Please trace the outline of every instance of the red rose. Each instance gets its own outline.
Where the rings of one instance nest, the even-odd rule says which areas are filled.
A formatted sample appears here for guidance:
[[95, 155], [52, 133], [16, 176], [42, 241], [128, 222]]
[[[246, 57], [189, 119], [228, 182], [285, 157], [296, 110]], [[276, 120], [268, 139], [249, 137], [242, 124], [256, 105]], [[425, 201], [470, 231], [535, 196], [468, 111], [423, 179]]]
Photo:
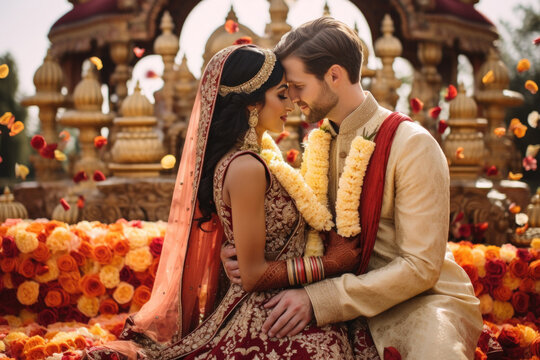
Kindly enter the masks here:
[[159, 256], [160, 255], [162, 251], [163, 241], [164, 241], [163, 237], [154, 237], [151, 242], [150, 246], [149, 246], [151, 254], [155, 257]]
[[529, 295], [524, 292], [520, 291], [516, 291], [512, 296], [511, 301], [512, 305], [517, 313], [526, 313], [528, 309], [529, 305]]
[[503, 348], [508, 348], [519, 347], [520, 339], [521, 334], [518, 328], [508, 324], [504, 324], [499, 335], [497, 339]]
[[383, 360], [401, 360], [401, 356], [399, 352], [396, 348], [392, 347], [385, 347], [384, 350], [383, 356]]
[[540, 357], [540, 336], [538, 336], [531, 342], [530, 347], [530, 351], [532, 355]]
[[2, 240], [2, 254], [6, 257], [13, 258], [11, 257], [16, 257], [19, 253], [19, 252], [18, 248], [17, 248], [13, 237], [9, 236], [5, 236]]
[[55, 159], [55, 150], [57, 149], [58, 145], [59, 144], [53, 143], [52, 144], [48, 144], [39, 150], [40, 155], [44, 158], [53, 159]]
[[462, 267], [465, 271], [473, 283], [478, 280], [478, 271], [476, 266], [472, 264], [466, 264], [468, 263], [464, 264], [463, 263]]
[[128, 283], [136, 287], [140, 285], [140, 281], [135, 277], [135, 274], [133, 270], [127, 266], [124, 266], [120, 271], [120, 280]]
[[58, 321], [58, 314], [56, 310], [52, 308], [47, 308], [43, 310], [38, 314], [37, 323], [45, 327]]
[[496, 277], [489, 275], [488, 275], [483, 278], [480, 278], [481, 283], [489, 294], [493, 295], [493, 290], [495, 289], [502, 284], [502, 278], [500, 277]]
[[40, 150], [44, 147], [46, 146], [46, 142], [43, 136], [41, 135], [34, 135], [32, 138], [30, 143], [33, 149], [34, 148], [36, 150]]
[[487, 275], [489, 275], [493, 277], [497, 277], [502, 278], [504, 275], [506, 271], [506, 264], [503, 260], [495, 258], [496, 259], [490, 259], [486, 261], [485, 267]]
[[529, 273], [533, 279], [538, 280], [540, 280], [540, 260], [535, 260], [529, 264]]
[[523, 261], [527, 263], [529, 263], [533, 258], [533, 256], [528, 249], [525, 249], [521, 248], [517, 250], [517, 256]]
[[528, 263], [520, 258], [515, 258], [510, 262], [509, 267], [510, 272], [515, 276], [519, 278], [525, 278], [528, 272]]

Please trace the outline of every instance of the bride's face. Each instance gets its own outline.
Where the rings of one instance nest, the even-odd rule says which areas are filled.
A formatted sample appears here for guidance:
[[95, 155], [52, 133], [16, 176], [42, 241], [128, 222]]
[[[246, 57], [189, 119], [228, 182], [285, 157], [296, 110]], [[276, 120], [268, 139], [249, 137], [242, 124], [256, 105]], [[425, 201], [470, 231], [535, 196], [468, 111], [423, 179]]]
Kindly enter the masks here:
[[284, 76], [279, 84], [267, 90], [265, 94], [265, 104], [259, 111], [259, 119], [257, 127], [258, 133], [268, 131], [276, 133], [281, 133], [284, 129], [284, 125], [287, 120], [288, 113], [293, 110], [293, 104], [289, 97], [288, 90], [288, 86]]

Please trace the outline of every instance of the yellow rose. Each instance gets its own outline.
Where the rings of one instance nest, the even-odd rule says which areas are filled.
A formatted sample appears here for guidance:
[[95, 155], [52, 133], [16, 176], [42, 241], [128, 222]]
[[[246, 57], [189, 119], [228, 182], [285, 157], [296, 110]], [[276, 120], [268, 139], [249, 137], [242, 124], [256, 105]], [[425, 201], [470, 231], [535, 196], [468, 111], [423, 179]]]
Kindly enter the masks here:
[[101, 265], [97, 262], [91, 259], [87, 259], [84, 265], [80, 267], [80, 269], [85, 275], [90, 274], [95, 274], [99, 273]]
[[16, 245], [20, 252], [25, 253], [30, 253], [34, 251], [38, 246], [39, 242], [35, 233], [28, 232], [22, 229], [16, 232], [15, 241]]
[[11, 273], [4, 273], [2, 277], [2, 281], [6, 289], [14, 289], [14, 285], [12, 280]]
[[3, 318], [7, 321], [10, 328], [18, 328], [23, 326], [22, 320], [18, 317], [13, 315], [4, 315]]
[[152, 254], [151, 254], [148, 246], [143, 246], [129, 251], [126, 255], [125, 260], [125, 264], [135, 271], [140, 272], [146, 271], [151, 264], [152, 264], [153, 258]]
[[456, 243], [452, 242], [448, 242], [447, 245], [450, 251], [453, 252], [457, 251], [459, 249], [460, 245]]
[[540, 335], [535, 331], [535, 330], [530, 327], [524, 325], [518, 324], [517, 326], [521, 333], [520, 342], [520, 346], [523, 347], [528, 347], [535, 338]]
[[24, 325], [28, 325], [37, 322], [37, 314], [30, 311], [26, 309], [23, 309], [19, 314], [18, 318], [22, 323]]
[[1, 353], [5, 352], [6, 348], [5, 344], [1, 339], [0, 342], [0, 353]]
[[124, 234], [128, 241], [131, 249], [135, 249], [141, 247], [149, 245], [150, 238], [148, 236], [146, 232], [142, 229], [137, 228], [129, 226], [124, 226]]
[[48, 268], [48, 271], [41, 275], [38, 275], [34, 276], [34, 280], [38, 281], [40, 283], [47, 283], [47, 282], [56, 280], [58, 277], [60, 272], [59, 271], [57, 263], [57, 257], [53, 257], [48, 260], [47, 260], [46, 264]]
[[509, 271], [504, 274], [504, 275], [502, 280], [504, 285], [511, 289], [511, 290], [515, 290], [518, 289], [521, 283], [521, 279], [520, 279], [516, 277]]
[[471, 252], [473, 259], [473, 264], [478, 268], [485, 265], [486, 260], [485, 257], [484, 251], [480, 248], [475, 247], [475, 248], [472, 249]]
[[120, 282], [120, 272], [118, 268], [114, 266], [110, 265], [108, 265], [103, 267], [100, 271], [99, 276], [100, 280], [106, 288], [111, 289], [116, 287]]
[[142, 228], [144, 232], [145, 230], [146, 236], [150, 239], [151, 239], [155, 237], [159, 237], [161, 236], [161, 232], [159, 227], [155, 223], [151, 222], [142, 222]]
[[484, 265], [481, 266], [476, 268], [478, 269], [478, 273], [479, 277], [484, 277], [486, 276], [486, 272], [485, 267]]
[[25, 230], [27, 226], [27, 223], [23, 221], [22, 221], [8, 228], [7, 233], [6, 231], [6, 236], [12, 236], [14, 239], [18, 231]]
[[21, 332], [11, 332], [7, 334], [3, 341], [8, 345], [9, 345], [14, 341], [19, 340], [23, 340], [28, 338], [28, 337], [25, 333]]
[[514, 246], [510, 244], [505, 244], [501, 246], [500, 251], [500, 258], [506, 262], [506, 263], [510, 263], [517, 255], [517, 248]]
[[80, 312], [89, 317], [93, 317], [97, 316], [99, 308], [99, 302], [98, 298], [94, 297], [87, 297], [83, 295], [78, 299], [77, 303], [77, 307]]
[[493, 303], [493, 314], [496, 319], [501, 322], [503, 322], [513, 317], [514, 313], [514, 310], [512, 305], [508, 302], [504, 302], [496, 300]]
[[19, 285], [17, 292], [17, 298], [20, 303], [24, 305], [31, 305], [37, 302], [38, 297], [39, 293], [39, 284], [34, 281], [26, 281]]
[[47, 237], [46, 243], [47, 247], [53, 252], [67, 250], [72, 239], [74, 235], [71, 231], [63, 227], [60, 226], [55, 228], [51, 234]]
[[87, 233], [91, 231], [93, 227], [91, 223], [87, 221], [82, 221], [73, 226], [75, 227], [75, 228]]
[[103, 338], [107, 336], [108, 334], [108, 332], [104, 329], [101, 327], [99, 323], [96, 323], [88, 329], [90, 333], [94, 335], [99, 338]]
[[110, 265], [111, 265], [119, 269], [122, 269], [125, 264], [125, 260], [124, 256], [116, 255], [114, 255], [111, 261]]
[[493, 301], [492, 297], [488, 294], [484, 294], [479, 297], [480, 303], [480, 309], [482, 314], [488, 314], [492, 312], [493, 310]]
[[530, 247], [534, 249], [540, 249], [540, 238], [533, 238], [533, 239], [531, 243]]
[[134, 287], [130, 284], [126, 282], [120, 282], [117, 287], [113, 293], [113, 299], [118, 303], [122, 305], [128, 303], [132, 298], [134, 294]]

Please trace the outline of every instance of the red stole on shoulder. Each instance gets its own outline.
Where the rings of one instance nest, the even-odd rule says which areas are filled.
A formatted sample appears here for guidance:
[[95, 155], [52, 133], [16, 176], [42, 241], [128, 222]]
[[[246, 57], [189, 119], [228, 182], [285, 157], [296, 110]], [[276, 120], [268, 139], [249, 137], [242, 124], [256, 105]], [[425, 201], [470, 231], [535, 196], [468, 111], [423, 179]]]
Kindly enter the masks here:
[[412, 121], [409, 117], [395, 111], [385, 119], [381, 125], [375, 137], [374, 141], [376, 145], [368, 166], [364, 179], [363, 190], [361, 194], [359, 210], [361, 230], [360, 237], [360, 246], [362, 250], [361, 259], [357, 272], [358, 275], [366, 272], [371, 254], [373, 250], [378, 231], [381, 213], [386, 170], [391, 147], [395, 133], [399, 125], [404, 121]]

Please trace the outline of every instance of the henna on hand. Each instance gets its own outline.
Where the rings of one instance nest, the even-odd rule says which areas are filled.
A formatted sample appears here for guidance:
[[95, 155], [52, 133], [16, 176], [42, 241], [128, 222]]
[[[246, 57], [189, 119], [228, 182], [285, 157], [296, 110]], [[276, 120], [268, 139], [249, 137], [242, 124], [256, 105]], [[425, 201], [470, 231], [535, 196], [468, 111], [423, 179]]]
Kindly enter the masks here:
[[268, 266], [266, 270], [256, 283], [251, 291], [260, 291], [279, 288], [286, 288], [290, 287], [288, 279], [286, 261], [272, 261], [267, 263]]
[[325, 254], [322, 258], [325, 272], [327, 277], [333, 276], [348, 272], [354, 272], [357, 268], [361, 259], [361, 251], [359, 244], [360, 235], [350, 238], [346, 238], [339, 235], [333, 231], [327, 234], [329, 239]]

